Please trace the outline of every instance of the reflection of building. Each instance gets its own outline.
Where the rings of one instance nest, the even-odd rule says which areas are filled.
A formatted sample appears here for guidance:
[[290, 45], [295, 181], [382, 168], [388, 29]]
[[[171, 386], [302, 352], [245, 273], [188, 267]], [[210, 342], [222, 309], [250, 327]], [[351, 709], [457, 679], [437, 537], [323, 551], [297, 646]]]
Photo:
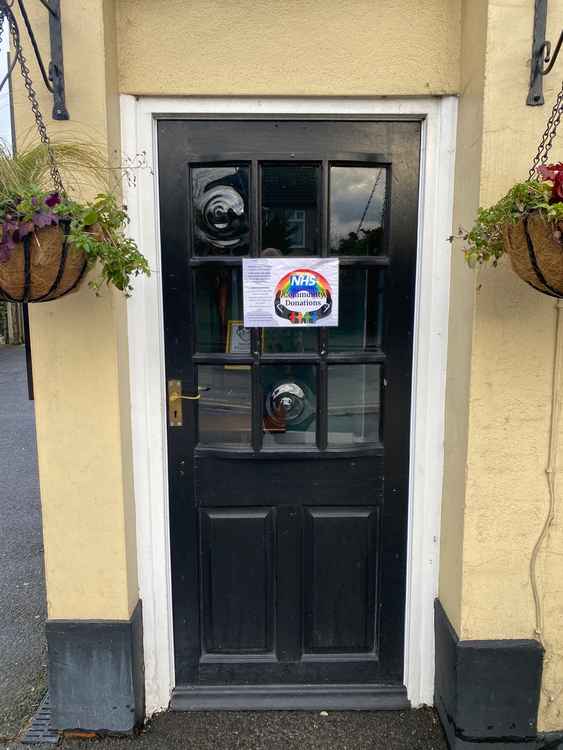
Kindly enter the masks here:
[[317, 169], [305, 166], [301, 168], [293, 166], [288, 168], [280, 167], [264, 167], [262, 185], [263, 207], [262, 246], [278, 248], [284, 254], [299, 255], [299, 251], [307, 251], [306, 254], [310, 254], [310, 250], [316, 248], [319, 242], [318, 209], [317, 199], [319, 175]]

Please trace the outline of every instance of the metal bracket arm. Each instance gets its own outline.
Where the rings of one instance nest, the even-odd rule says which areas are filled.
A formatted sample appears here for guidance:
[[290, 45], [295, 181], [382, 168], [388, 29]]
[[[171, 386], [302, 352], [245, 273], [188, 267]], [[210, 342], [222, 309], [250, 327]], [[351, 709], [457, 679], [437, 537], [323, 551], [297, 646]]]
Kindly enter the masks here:
[[[60, 0], [38, 0], [47, 9], [49, 16], [49, 25], [51, 58], [47, 69], [45, 65], [23, 0], [17, 0], [19, 9], [32, 45], [42, 77], [46, 87], [53, 96], [54, 102], [52, 116], [54, 120], [69, 120], [69, 114], [66, 106], [61, 17]], [[7, 0], [0, 0], [0, 12], [9, 17], [13, 17], [12, 3]], [[13, 68], [17, 62], [17, 56], [15, 56], [7, 75], [12, 72]], [[0, 89], [5, 82], [5, 78], [0, 85]]]
[[535, 0], [534, 21], [529, 92], [526, 103], [530, 106], [540, 106], [544, 104], [543, 87], [543, 77], [551, 72], [560, 52], [563, 42], [563, 31], [561, 32], [553, 52], [551, 42], [546, 39], [547, 5], [548, 0]]

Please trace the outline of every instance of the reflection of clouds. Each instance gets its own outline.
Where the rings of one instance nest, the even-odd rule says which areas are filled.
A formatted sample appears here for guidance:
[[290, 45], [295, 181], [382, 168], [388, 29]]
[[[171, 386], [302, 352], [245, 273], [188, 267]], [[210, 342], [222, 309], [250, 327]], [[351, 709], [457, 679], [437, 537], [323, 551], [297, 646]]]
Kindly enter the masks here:
[[345, 238], [352, 232], [356, 232], [369, 199], [375, 183], [377, 184], [366, 215], [362, 224], [362, 229], [373, 229], [382, 225], [385, 200], [386, 181], [384, 168], [370, 167], [347, 167], [335, 167], [331, 168], [330, 201], [331, 218], [330, 241], [332, 247], [336, 247], [340, 239]]

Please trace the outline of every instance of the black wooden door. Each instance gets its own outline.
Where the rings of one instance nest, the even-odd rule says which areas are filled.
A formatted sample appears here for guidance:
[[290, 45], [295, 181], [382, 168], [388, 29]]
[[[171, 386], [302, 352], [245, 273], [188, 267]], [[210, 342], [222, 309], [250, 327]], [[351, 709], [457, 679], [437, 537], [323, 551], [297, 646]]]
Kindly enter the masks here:
[[[167, 378], [179, 382], [187, 399], [170, 404], [168, 438], [176, 680], [194, 695], [225, 685], [234, 694], [251, 686], [294, 686], [295, 703], [315, 684], [344, 693], [362, 686], [402, 686], [403, 666], [410, 410], [420, 144], [419, 121], [165, 120], [158, 121], [159, 182]], [[242, 257], [340, 257], [339, 328], [243, 329]]]

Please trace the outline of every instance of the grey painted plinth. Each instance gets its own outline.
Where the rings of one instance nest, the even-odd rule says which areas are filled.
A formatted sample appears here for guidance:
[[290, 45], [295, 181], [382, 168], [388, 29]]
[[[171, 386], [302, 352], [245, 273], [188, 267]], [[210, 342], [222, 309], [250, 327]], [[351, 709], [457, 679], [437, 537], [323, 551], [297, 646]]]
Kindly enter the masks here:
[[46, 628], [48, 648], [49, 691], [51, 706], [52, 725], [60, 730], [82, 730], [103, 733], [131, 734], [144, 720], [144, 685], [142, 639], [142, 611], [140, 601], [129, 621], [80, 621], [52, 620], [47, 622]]

